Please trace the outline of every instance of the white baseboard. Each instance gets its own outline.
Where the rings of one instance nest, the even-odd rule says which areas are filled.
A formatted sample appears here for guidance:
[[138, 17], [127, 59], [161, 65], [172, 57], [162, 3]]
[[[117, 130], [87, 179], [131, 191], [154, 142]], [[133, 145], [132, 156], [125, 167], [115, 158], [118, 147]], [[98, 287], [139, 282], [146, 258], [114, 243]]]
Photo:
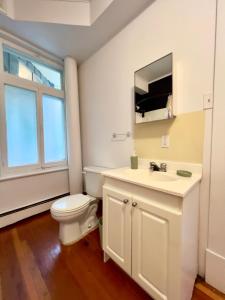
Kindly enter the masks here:
[[21, 220], [37, 214], [45, 211], [49, 210], [52, 204], [55, 200], [54, 198], [54, 200], [37, 205], [29, 208], [26, 208], [24, 209], [10, 214], [0, 217], [0, 228], [10, 225], [17, 222]]
[[209, 249], [207, 249], [206, 252], [206, 282], [217, 289], [223, 293], [225, 293], [225, 257], [222, 256], [217, 253], [216, 253]]

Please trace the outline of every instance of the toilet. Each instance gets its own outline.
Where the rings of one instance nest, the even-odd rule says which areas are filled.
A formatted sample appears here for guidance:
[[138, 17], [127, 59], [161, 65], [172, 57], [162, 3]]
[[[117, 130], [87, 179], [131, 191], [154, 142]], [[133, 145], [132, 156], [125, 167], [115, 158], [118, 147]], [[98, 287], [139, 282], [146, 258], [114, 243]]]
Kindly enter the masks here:
[[98, 225], [98, 220], [96, 214], [98, 206], [98, 201], [102, 196], [103, 175], [102, 177], [101, 173], [106, 170], [106, 168], [100, 167], [84, 167], [84, 173], [85, 186], [87, 195], [79, 194], [72, 195], [64, 197], [54, 202], [51, 207], [51, 214], [54, 219], [59, 222], [59, 239], [63, 245], [70, 245], [81, 239], [91, 231], [95, 229]]

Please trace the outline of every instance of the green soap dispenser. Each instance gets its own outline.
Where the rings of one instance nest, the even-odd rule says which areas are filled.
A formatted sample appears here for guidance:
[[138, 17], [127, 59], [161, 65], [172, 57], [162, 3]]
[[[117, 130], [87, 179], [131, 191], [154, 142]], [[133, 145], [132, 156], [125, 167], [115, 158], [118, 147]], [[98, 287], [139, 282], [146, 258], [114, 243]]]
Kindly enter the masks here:
[[134, 152], [132, 156], [130, 157], [131, 165], [131, 169], [138, 169], [138, 157], [135, 152]]

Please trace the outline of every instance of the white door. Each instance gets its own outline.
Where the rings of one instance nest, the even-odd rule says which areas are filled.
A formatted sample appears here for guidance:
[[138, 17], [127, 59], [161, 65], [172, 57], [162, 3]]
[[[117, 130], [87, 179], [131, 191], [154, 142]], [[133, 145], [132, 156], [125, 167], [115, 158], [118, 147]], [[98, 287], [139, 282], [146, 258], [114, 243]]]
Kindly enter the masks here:
[[[174, 299], [172, 300], [179, 299], [179, 288], [177, 283], [179, 282], [179, 274], [177, 273], [179, 257], [178, 258], [179, 248], [179, 239], [180, 235], [179, 231], [180, 225], [179, 227], [180, 215], [174, 215], [167, 211], [154, 206], [149, 200], [133, 198], [132, 217], [132, 276], [137, 283], [141, 286], [155, 299]], [[171, 289], [172, 285], [176, 287], [177, 291]]]
[[105, 252], [124, 270], [129, 274], [131, 274], [131, 197], [129, 193], [121, 193], [114, 189], [103, 188], [103, 247]]

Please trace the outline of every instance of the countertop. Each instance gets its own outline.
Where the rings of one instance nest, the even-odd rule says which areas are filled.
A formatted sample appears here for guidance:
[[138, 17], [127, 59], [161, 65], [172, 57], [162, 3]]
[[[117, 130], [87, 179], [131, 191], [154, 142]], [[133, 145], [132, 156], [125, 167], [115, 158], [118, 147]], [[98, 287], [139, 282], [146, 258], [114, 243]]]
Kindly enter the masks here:
[[184, 198], [192, 189], [197, 183], [201, 181], [202, 173], [192, 173], [192, 177], [183, 177], [176, 175], [176, 171], [172, 170], [167, 172], [153, 172], [146, 168], [142, 168], [135, 170], [126, 167], [124, 168], [112, 169], [102, 172], [102, 176], [113, 178], [147, 188], [170, 194]]

